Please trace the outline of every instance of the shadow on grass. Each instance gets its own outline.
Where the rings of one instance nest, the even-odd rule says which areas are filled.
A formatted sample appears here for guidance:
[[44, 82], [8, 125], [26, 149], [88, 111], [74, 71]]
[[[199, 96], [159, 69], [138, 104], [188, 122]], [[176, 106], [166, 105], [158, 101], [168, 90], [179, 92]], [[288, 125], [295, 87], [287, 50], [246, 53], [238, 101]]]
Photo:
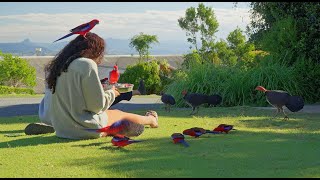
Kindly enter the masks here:
[[[4, 142], [0, 142], [0, 148], [11, 148], [16, 147], [33, 146], [44, 145], [48, 144], [61, 143], [67, 143], [76, 141], [78, 140], [73, 140], [60, 138], [56, 136], [40, 135], [36, 135], [28, 136], [30, 135], [25, 135], [22, 137], [18, 137], [18, 139], [11, 140]], [[14, 138], [12, 137], [7, 137], [10, 138]]]
[[[244, 116], [237, 124], [236, 131], [232, 131], [228, 134], [206, 134], [198, 138], [186, 136], [185, 140], [189, 143], [190, 147], [186, 148], [180, 144], [173, 144], [170, 130], [162, 131], [161, 138], [152, 138], [144, 139], [143, 135], [137, 139], [146, 141], [121, 148], [114, 147], [110, 142], [111, 138], [107, 137], [105, 142], [93, 142], [82, 145], [69, 145], [72, 147], [88, 148], [88, 156], [71, 161], [67, 157], [62, 163], [69, 167], [84, 167], [82, 168], [93, 167], [98, 169], [102, 177], [220, 177], [320, 177], [320, 163], [317, 159], [320, 149], [319, 143], [320, 139], [318, 130], [319, 124], [318, 119], [320, 115], [308, 115], [300, 114], [294, 119], [288, 121], [284, 121], [277, 119], [273, 120], [265, 117], [266, 110], [253, 111], [248, 108], [230, 109], [218, 108], [214, 110], [205, 109], [202, 113], [206, 113], [203, 117], [207, 117]], [[62, 139], [52, 135], [39, 135], [37, 136], [27, 136], [9, 141], [5, 142], [0, 142], [0, 148], [6, 148], [43, 145], [57, 143], [69, 143], [77, 140]], [[166, 113], [160, 109], [159, 116], [174, 118], [185, 118], [185, 110], [173, 113]], [[101, 151], [101, 154], [90, 155], [90, 150], [95, 147]], [[255, 128], [259, 130], [258, 132], [247, 130], [250, 128]], [[294, 129], [296, 132], [287, 132]], [[139, 113], [146, 112], [142, 109]], [[147, 129], [147, 131], [152, 131], [152, 129]]]
[[[27, 123], [26, 125], [26, 127], [28, 123], [33, 123], [40, 122], [40, 120], [38, 116], [39, 115], [26, 115], [24, 116], [5, 117], [0, 117], [0, 125], [2, 124], [6, 125], [13, 124], [20, 124]], [[24, 130], [23, 128], [22, 130]]]
[[[272, 132], [254, 132], [242, 131], [234, 131], [230, 134], [208, 135], [204, 135], [199, 138], [186, 137], [185, 140], [189, 143], [190, 147], [186, 148], [180, 144], [173, 144], [170, 137], [166, 138], [150, 139], [145, 143], [130, 145], [123, 148], [115, 148], [110, 144], [106, 144], [98, 148], [106, 152], [97, 157], [89, 157], [81, 158], [71, 162], [65, 162], [69, 166], [88, 166], [98, 168], [103, 172], [112, 170], [113, 174], [118, 177], [319, 177], [320, 173], [320, 162], [316, 160], [320, 149], [319, 145], [315, 144], [319, 142], [320, 137], [310, 133], [288, 134]], [[112, 153], [112, 159], [107, 155]]]
[[[187, 118], [197, 117], [201, 118], [202, 117], [216, 118], [227, 117], [237, 117], [241, 116], [256, 117], [268, 117], [270, 120], [275, 115], [276, 109], [275, 111], [266, 109], [258, 109], [250, 107], [240, 106], [236, 107], [214, 107], [208, 108], [202, 107], [197, 114], [193, 115], [189, 115], [192, 111], [192, 109], [188, 108], [176, 108], [171, 110], [173, 111], [169, 112], [165, 112], [163, 109], [159, 110], [158, 114], [159, 116], [170, 117], [189, 117]], [[289, 112], [285, 112], [288, 114], [289, 118], [296, 118], [300, 116], [305, 113], [296, 112], [296, 113]], [[285, 115], [279, 114], [276, 119], [277, 120], [281, 120], [285, 117], [283, 116]], [[320, 114], [319, 112], [318, 117]]]
[[24, 133], [24, 130], [12, 130], [10, 131], [0, 131], [0, 134], [13, 134], [20, 133]]

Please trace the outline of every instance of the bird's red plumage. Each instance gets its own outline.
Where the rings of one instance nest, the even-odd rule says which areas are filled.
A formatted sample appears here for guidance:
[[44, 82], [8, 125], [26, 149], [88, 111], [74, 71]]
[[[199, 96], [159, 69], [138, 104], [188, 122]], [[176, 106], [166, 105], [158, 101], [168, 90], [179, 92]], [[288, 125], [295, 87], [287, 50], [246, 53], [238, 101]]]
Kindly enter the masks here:
[[112, 71], [109, 72], [109, 82], [110, 84], [114, 84], [117, 83], [120, 77], [120, 70], [119, 72], [118, 67], [119, 66], [115, 65]]

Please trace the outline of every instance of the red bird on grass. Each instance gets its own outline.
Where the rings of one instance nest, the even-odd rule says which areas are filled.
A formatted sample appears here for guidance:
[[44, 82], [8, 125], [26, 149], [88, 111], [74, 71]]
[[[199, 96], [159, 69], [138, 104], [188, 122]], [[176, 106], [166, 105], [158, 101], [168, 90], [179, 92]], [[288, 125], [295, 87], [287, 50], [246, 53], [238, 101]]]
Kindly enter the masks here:
[[304, 101], [302, 97], [300, 96], [291, 96], [288, 92], [280, 90], [268, 90], [261, 86], [258, 86], [254, 89], [265, 93], [267, 102], [271, 105], [277, 108], [277, 112], [275, 116], [272, 118], [275, 118], [281, 110], [284, 115], [285, 115], [284, 120], [288, 120], [289, 118], [285, 112], [283, 108], [283, 106], [285, 106], [292, 112], [296, 112], [300, 110], [304, 107]]
[[225, 132], [227, 135], [230, 130], [237, 130], [233, 128], [233, 125], [221, 124], [219, 126], [213, 129], [213, 131], [217, 132], [221, 132], [221, 133]]
[[133, 140], [125, 136], [114, 136], [111, 141], [111, 144], [112, 142], [113, 146], [122, 147], [129, 145], [133, 143], [142, 142], [141, 140]]
[[115, 66], [114, 64], [113, 70], [109, 72], [109, 82], [110, 84], [114, 84], [117, 83], [120, 77], [120, 71], [118, 69], [117, 63]]
[[138, 136], [142, 134], [144, 130], [144, 125], [135, 123], [127, 120], [126, 119], [122, 119], [124, 120], [117, 121], [111, 125], [98, 129], [84, 129], [90, 132], [102, 133], [103, 132], [107, 134], [107, 136], [114, 136], [118, 135], [130, 137], [134, 136]]
[[213, 131], [202, 129], [204, 128], [196, 127], [192, 127], [194, 128], [187, 129], [183, 131], [183, 134], [186, 135], [192, 136], [196, 138], [200, 137], [202, 135], [207, 133], [214, 134], [222, 134], [219, 132]]
[[174, 133], [171, 135], [172, 141], [173, 139], [174, 144], [180, 143], [184, 145], [185, 147], [189, 147], [189, 144], [184, 140], [185, 138], [183, 134], [179, 133]]
[[93, 20], [87, 23], [82, 24], [70, 30], [71, 33], [68, 34], [53, 42], [56, 42], [63, 39], [75, 34], [78, 34], [83, 36], [84, 38], [88, 32], [97, 24], [99, 24], [99, 20], [95, 19], [93, 19]]

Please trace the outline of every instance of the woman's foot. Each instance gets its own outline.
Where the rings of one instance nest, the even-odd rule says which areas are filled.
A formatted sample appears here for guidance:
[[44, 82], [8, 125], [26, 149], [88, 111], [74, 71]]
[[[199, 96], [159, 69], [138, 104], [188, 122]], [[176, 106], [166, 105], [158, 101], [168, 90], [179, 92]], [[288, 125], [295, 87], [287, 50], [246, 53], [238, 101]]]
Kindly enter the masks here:
[[155, 117], [155, 121], [151, 124], [150, 125], [151, 128], [158, 128], [159, 124], [158, 126], [158, 116], [156, 111], [149, 110], [146, 112], [146, 116], [150, 116], [150, 115], [154, 117]]
[[55, 131], [53, 127], [45, 124], [43, 123], [32, 123], [28, 125], [27, 126], [24, 131], [25, 131], [26, 136], [27, 135], [34, 135], [50, 133], [54, 133]]

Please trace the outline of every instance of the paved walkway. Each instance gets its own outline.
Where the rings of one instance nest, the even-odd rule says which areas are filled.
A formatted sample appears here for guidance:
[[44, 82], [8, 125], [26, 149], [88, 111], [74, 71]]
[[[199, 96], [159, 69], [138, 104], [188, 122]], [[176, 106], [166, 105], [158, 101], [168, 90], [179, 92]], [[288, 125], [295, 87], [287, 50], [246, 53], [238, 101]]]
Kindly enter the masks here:
[[[38, 115], [38, 106], [41, 101], [42, 97], [37, 97], [35, 98], [0, 98], [0, 117], [25, 116], [24, 115]], [[141, 110], [147, 110], [151, 109], [155, 110], [159, 109], [162, 105], [161, 100], [160, 102], [160, 97], [154, 96], [147, 96], [145, 97], [142, 96], [138, 97], [134, 97], [129, 101], [123, 101], [111, 107], [110, 109], [119, 109], [124, 111]], [[311, 113], [320, 113], [320, 105], [305, 105], [303, 109], [298, 112]], [[258, 107], [256, 108], [275, 110], [273, 107]]]
[[[300, 112], [305, 113], [320, 113], [320, 105], [305, 105], [302, 110], [298, 111]], [[257, 107], [255, 108], [264, 109], [268, 109], [276, 111], [276, 108], [272, 107]], [[284, 108], [284, 109], [287, 113], [289, 110], [285, 107]]]
[[[38, 113], [38, 109], [40, 101], [41, 103], [42, 97], [37, 97], [35, 98], [0, 98], [0, 117], [25, 116], [23, 115], [37, 115]], [[141, 96], [143, 97], [134, 97], [129, 101], [122, 101], [119, 103], [111, 107], [110, 109], [119, 109], [124, 111], [141, 110], [147, 110], [151, 109], [155, 110], [160, 108], [162, 103], [161, 104], [160, 97], [145, 97]]]

